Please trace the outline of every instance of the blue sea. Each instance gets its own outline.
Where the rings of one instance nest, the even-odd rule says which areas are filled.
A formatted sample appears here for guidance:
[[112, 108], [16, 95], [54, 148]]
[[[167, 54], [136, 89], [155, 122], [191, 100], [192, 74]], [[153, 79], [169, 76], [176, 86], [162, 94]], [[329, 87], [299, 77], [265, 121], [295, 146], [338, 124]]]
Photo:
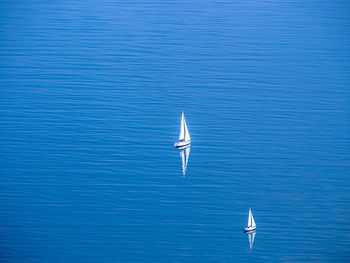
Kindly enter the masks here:
[[[0, 4], [0, 262], [52, 263], [69, 262], [349, 262], [350, 238], [350, 1], [281, 0], [271, 1], [240, 0], [148, 1], [33, 1], [5, 0]], [[181, 112], [184, 112], [192, 142], [190, 151], [182, 152], [172, 146], [179, 136]], [[247, 225], [249, 207], [253, 213], [257, 228], [254, 239], [242, 231]]]

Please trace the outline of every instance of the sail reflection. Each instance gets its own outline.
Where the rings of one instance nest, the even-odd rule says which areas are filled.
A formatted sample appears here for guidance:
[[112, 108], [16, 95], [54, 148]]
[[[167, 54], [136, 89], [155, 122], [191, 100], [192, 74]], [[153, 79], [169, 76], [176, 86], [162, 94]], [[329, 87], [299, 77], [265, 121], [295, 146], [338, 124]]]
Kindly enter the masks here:
[[178, 148], [180, 156], [181, 156], [182, 164], [183, 177], [185, 177], [186, 173], [187, 166], [189, 158], [191, 146], [189, 145], [190, 146], [186, 146], [184, 147]]
[[254, 240], [255, 238], [256, 232], [255, 230], [247, 233], [249, 241], [250, 249], [251, 251], [253, 248]]

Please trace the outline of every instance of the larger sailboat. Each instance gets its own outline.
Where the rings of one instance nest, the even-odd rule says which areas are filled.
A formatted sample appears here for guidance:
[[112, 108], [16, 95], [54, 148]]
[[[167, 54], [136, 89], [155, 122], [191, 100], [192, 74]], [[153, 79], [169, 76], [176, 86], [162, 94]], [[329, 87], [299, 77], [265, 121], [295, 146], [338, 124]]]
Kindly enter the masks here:
[[252, 214], [251, 209], [249, 209], [248, 224], [248, 225], [245, 229], [244, 227], [244, 232], [254, 231], [256, 229], [256, 225]]
[[188, 131], [187, 126], [184, 115], [183, 111], [182, 113], [181, 124], [180, 133], [178, 141], [173, 145], [176, 147], [183, 147], [189, 145], [191, 143], [191, 139]]

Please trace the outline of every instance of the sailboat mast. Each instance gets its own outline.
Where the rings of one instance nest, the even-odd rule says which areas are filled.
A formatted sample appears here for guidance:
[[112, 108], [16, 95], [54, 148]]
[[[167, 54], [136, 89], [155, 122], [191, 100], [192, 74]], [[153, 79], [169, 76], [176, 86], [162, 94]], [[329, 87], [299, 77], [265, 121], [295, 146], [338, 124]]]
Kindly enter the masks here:
[[184, 137], [185, 140], [186, 138], [186, 124], [184, 114], [182, 111], [182, 125]]
[[183, 140], [185, 137], [184, 129], [185, 131], [184, 122], [184, 115], [182, 112], [181, 124], [180, 131], [179, 140]]
[[252, 220], [250, 219], [252, 219], [251, 210], [250, 208], [249, 210], [248, 222], [248, 226], [249, 228], [252, 224]]

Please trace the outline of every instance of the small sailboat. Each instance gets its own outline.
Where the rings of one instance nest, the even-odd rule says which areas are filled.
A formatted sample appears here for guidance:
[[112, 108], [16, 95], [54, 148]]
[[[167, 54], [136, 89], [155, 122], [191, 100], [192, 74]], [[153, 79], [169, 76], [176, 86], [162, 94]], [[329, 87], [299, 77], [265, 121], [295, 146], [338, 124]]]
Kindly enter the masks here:
[[183, 111], [182, 113], [181, 124], [180, 133], [178, 141], [173, 145], [176, 147], [183, 147], [190, 144], [191, 143], [191, 139], [188, 131], [187, 126], [184, 115]]
[[256, 231], [254, 230], [252, 231], [251, 231], [247, 233], [248, 235], [250, 250], [254, 249], [253, 248], [254, 241], [256, 233]]
[[244, 227], [244, 232], [254, 231], [256, 229], [256, 225], [252, 214], [251, 209], [249, 209], [248, 224], [248, 225], [245, 229]]
[[183, 176], [184, 178], [186, 174], [186, 170], [189, 158], [191, 146], [189, 145], [184, 147], [179, 148], [179, 150], [182, 162], [182, 168]]

